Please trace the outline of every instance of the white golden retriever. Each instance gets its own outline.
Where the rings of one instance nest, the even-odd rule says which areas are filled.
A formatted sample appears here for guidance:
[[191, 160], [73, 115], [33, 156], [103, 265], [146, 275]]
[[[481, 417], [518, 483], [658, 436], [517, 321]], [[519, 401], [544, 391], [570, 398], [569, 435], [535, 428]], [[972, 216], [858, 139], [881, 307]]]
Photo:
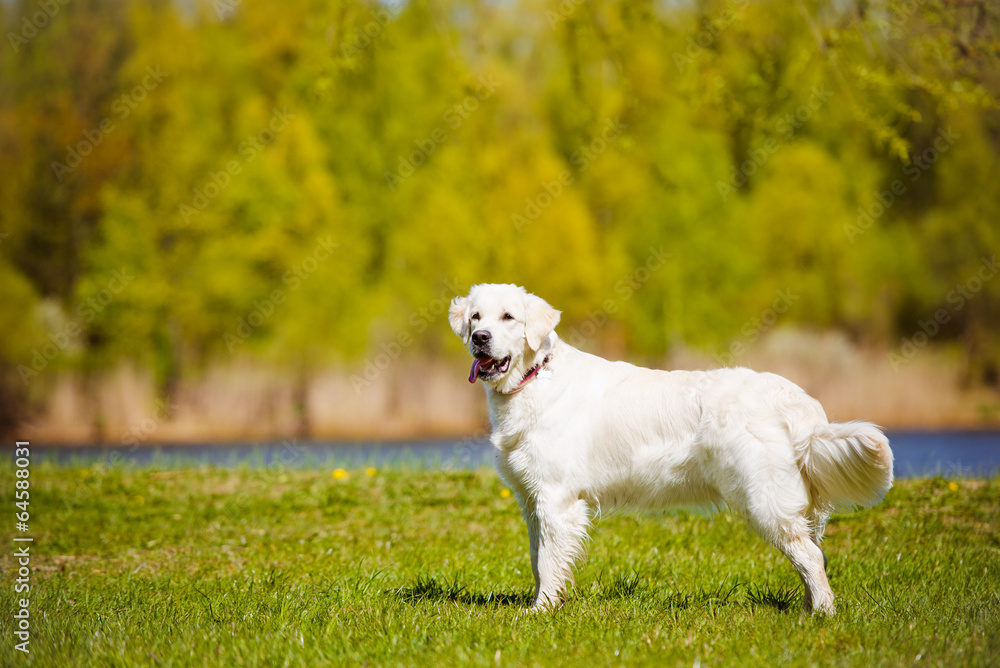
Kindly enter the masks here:
[[835, 508], [876, 504], [891, 487], [893, 457], [886, 438], [878, 427], [868, 422], [830, 423], [821, 405], [793, 383], [777, 375], [738, 368], [707, 371], [659, 371], [608, 361], [575, 349], [559, 339], [554, 330], [561, 315], [544, 300], [515, 285], [475, 285], [468, 296], [453, 299], [448, 320], [474, 357], [469, 381], [485, 381], [498, 471], [516, 496], [528, 528], [532, 568], [536, 585], [534, 608], [554, 607], [562, 602], [575, 558], [580, 557], [592, 513], [619, 508], [655, 510], [673, 506], [729, 507], [790, 560], [805, 586], [804, 609], [833, 614], [834, 596], [827, 579], [820, 542], [828, 517]]

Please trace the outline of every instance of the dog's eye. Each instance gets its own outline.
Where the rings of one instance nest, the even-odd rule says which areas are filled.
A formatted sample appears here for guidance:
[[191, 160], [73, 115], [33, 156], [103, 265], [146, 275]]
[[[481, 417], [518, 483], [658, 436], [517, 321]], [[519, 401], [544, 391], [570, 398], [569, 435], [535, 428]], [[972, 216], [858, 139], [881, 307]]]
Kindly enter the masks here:
[[480, 318], [480, 314], [477, 312], [471, 316], [472, 321], [473, 320], [479, 320]]
[[509, 313], [505, 313], [503, 316], [503, 320], [514, 320], [514, 317]]

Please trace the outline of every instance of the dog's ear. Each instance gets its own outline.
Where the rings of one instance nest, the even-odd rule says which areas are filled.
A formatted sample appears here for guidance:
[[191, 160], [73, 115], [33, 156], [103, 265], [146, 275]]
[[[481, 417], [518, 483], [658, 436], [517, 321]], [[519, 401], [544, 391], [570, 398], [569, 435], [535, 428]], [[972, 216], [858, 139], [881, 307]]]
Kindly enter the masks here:
[[449, 322], [453, 330], [458, 336], [462, 338], [464, 344], [468, 344], [471, 334], [471, 324], [469, 315], [468, 302], [468, 297], [455, 297], [451, 303], [449, 311]]
[[525, 332], [528, 345], [533, 350], [539, 350], [542, 342], [555, 328], [560, 319], [561, 312], [554, 309], [544, 300], [532, 294], [527, 294], [527, 308], [525, 320]]

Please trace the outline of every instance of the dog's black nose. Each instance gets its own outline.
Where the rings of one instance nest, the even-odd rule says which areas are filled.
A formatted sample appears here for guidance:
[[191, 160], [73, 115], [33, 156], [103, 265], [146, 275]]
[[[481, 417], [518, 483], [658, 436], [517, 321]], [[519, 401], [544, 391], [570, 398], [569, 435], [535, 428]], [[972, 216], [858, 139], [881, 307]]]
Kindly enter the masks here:
[[472, 335], [472, 339], [474, 343], [478, 346], [483, 346], [489, 343], [491, 336], [490, 332], [483, 330], [477, 330]]

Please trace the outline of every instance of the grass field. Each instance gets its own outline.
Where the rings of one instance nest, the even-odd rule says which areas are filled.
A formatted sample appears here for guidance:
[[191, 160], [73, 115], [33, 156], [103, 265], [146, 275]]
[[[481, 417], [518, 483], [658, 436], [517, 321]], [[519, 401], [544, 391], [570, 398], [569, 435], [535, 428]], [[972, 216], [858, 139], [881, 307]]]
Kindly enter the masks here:
[[838, 615], [824, 620], [801, 615], [801, 585], [786, 560], [732, 516], [679, 512], [645, 517], [615, 516], [596, 521], [587, 561], [579, 565], [568, 603], [554, 614], [523, 613], [532, 589], [526, 534], [516, 504], [493, 472], [238, 470], [206, 468], [172, 470], [72, 468], [36, 463], [31, 470], [30, 655], [15, 650], [12, 626], [18, 565], [14, 556], [13, 465], [8, 457], [0, 472], [11, 521], [3, 522], [0, 665], [76, 666], [81, 665], [361, 665], [620, 665], [999, 665], [1000, 657], [1000, 480], [901, 480], [877, 509], [833, 517], [825, 544]]

